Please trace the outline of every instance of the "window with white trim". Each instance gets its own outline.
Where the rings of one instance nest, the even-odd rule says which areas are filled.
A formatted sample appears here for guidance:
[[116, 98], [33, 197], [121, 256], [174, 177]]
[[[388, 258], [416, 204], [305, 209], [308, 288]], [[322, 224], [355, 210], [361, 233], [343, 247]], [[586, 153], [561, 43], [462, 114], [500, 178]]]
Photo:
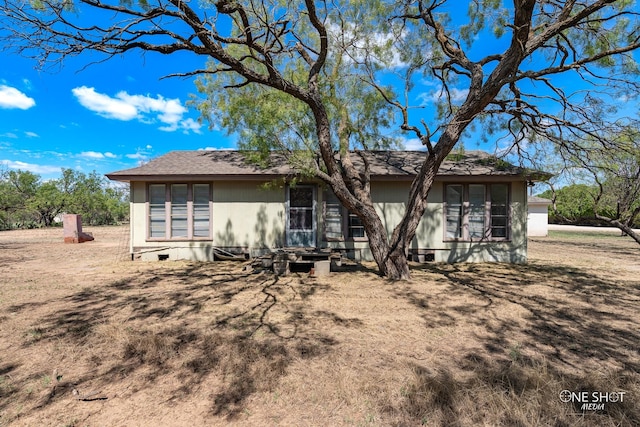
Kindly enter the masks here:
[[171, 217], [171, 238], [188, 238], [188, 184], [172, 184], [170, 187], [170, 197], [171, 203], [170, 207]]
[[211, 184], [193, 184], [176, 183], [172, 184], [148, 184], [148, 218], [149, 222], [148, 235], [150, 239], [168, 240], [173, 239], [205, 239], [211, 237]]
[[509, 236], [509, 184], [496, 183], [494, 184], [451, 184], [445, 185], [444, 209], [445, 221], [445, 240], [479, 241], [484, 240], [507, 240]]

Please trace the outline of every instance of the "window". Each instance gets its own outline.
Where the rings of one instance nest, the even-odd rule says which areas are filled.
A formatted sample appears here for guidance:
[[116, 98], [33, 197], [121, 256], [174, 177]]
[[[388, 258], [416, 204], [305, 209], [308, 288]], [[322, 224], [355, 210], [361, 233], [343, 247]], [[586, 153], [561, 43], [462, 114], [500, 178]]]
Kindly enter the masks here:
[[188, 194], [188, 188], [187, 184], [171, 184], [171, 237], [177, 237], [188, 238], [188, 208], [187, 204]]
[[349, 213], [349, 223], [348, 225], [349, 237], [354, 238], [366, 238], [364, 226], [362, 221], [359, 217], [354, 214]]
[[362, 221], [358, 216], [350, 213], [345, 209], [332, 191], [327, 189], [325, 190], [323, 198], [324, 202], [323, 212], [324, 224], [324, 238], [328, 241], [344, 240], [345, 231], [348, 238], [362, 239], [366, 239], [366, 235]]
[[324, 218], [324, 238], [328, 241], [343, 240], [344, 237], [343, 232], [343, 208], [340, 202], [332, 191], [325, 191], [323, 196], [324, 204], [324, 208], [323, 212]]
[[478, 240], [483, 238], [485, 234], [485, 210], [486, 212], [485, 203], [485, 186], [475, 184], [473, 185], [469, 185], [468, 189], [469, 193], [468, 216], [468, 227], [469, 237], [473, 240]]
[[210, 233], [210, 188], [209, 184], [193, 184], [193, 237], [209, 237]]
[[508, 196], [509, 188], [507, 184], [493, 184], [491, 187], [491, 215], [490, 213], [491, 221], [491, 235], [494, 239], [499, 238], [508, 239]]
[[149, 186], [149, 225], [150, 223], [149, 236], [152, 238], [160, 238], [165, 237], [166, 233], [166, 189], [164, 184], [155, 184]]
[[446, 215], [446, 238], [451, 239], [460, 238], [463, 233], [462, 229], [463, 213], [463, 185], [448, 185], [446, 188], [446, 205], [445, 209]]
[[314, 228], [313, 216], [314, 194], [314, 189], [311, 187], [291, 187], [289, 190], [289, 230], [313, 230]]
[[210, 198], [211, 188], [210, 184], [150, 184], [148, 188], [149, 239], [182, 239], [209, 238], [211, 234], [210, 229]]
[[451, 184], [445, 186], [445, 240], [463, 240], [468, 241], [491, 240], [508, 240], [509, 219], [508, 214], [508, 202], [509, 184]]

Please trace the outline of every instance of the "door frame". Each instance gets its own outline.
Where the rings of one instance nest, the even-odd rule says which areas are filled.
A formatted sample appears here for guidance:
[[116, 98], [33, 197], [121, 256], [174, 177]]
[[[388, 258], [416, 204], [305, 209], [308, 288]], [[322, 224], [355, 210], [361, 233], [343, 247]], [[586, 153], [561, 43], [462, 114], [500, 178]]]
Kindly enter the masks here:
[[[285, 238], [287, 246], [296, 247], [317, 247], [318, 230], [317, 209], [317, 200], [318, 194], [317, 185], [302, 184], [300, 185], [290, 186], [286, 185], [286, 213]], [[307, 230], [301, 231], [291, 230], [290, 225], [290, 195], [291, 189], [308, 189], [312, 191], [312, 204], [311, 208], [312, 212], [312, 229], [308, 231]], [[293, 233], [303, 233], [306, 231], [310, 233], [309, 240], [311, 246], [303, 245], [293, 239]]]

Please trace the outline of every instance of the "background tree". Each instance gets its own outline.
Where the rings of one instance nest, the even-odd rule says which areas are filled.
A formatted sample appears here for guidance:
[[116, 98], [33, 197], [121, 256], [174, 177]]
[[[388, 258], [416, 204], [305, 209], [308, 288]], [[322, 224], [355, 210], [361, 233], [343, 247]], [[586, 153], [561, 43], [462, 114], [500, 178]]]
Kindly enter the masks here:
[[62, 192], [55, 181], [48, 181], [39, 184], [34, 195], [30, 198], [26, 200], [25, 209], [32, 212], [37, 219], [37, 223], [45, 227], [53, 226], [56, 217], [64, 212], [67, 205], [68, 195]]
[[[289, 147], [291, 165], [329, 185], [344, 206], [362, 220], [373, 256], [382, 274], [392, 278], [409, 278], [407, 252], [426, 207], [427, 196], [442, 162], [474, 122], [483, 125], [490, 136], [499, 131], [517, 153], [541, 139], [559, 144], [588, 137], [606, 146], [605, 131], [611, 131], [611, 111], [600, 114], [618, 93], [637, 93], [637, 65], [631, 53], [640, 46], [637, 12], [630, 2], [621, 0], [578, 1], [516, 0], [508, 7], [495, 0], [471, 1], [466, 18], [457, 13], [460, 3], [443, 0], [383, 2], [288, 0], [221, 0], [197, 5], [179, 0], [122, 2], [40, 0], [27, 4], [18, 0], [2, 0], [0, 8], [5, 17], [0, 24], [8, 42], [20, 53], [33, 56], [42, 65], [93, 50], [108, 58], [136, 49], [167, 54], [184, 50], [210, 59], [209, 66], [194, 70], [176, 70], [176, 76], [207, 76], [199, 87], [210, 96], [199, 103], [202, 113], [232, 130], [245, 128], [252, 146], [271, 148]], [[404, 217], [392, 230], [386, 230], [371, 200], [367, 154], [359, 152], [364, 161], [362, 169], [355, 168], [350, 155], [353, 149], [374, 147], [387, 129], [389, 108], [397, 113], [396, 127], [420, 140], [426, 148], [425, 160], [408, 192]], [[437, 114], [430, 120], [414, 115], [415, 88], [421, 80], [439, 84]], [[80, 11], [85, 7], [104, 12], [102, 21], [84, 25]], [[278, 138], [287, 119], [282, 110], [267, 101], [287, 106], [295, 120]], [[582, 82], [580, 89], [569, 93], [561, 78]], [[254, 123], [234, 110], [260, 113], [260, 120]], [[247, 91], [254, 91], [261, 102], [247, 105]], [[221, 104], [226, 107], [217, 118], [213, 107]], [[211, 87], [227, 89], [220, 97]], [[305, 148], [307, 154], [300, 157], [297, 148]], [[264, 116], [275, 109], [274, 119]]]
[[575, 168], [583, 170], [590, 175], [595, 183], [593, 202], [594, 215], [597, 219], [619, 228], [640, 244], [640, 235], [634, 232], [631, 228], [640, 214], [640, 131], [637, 122], [616, 134], [610, 135], [609, 139], [615, 145], [615, 149], [602, 150], [599, 145], [587, 141], [585, 150], [589, 155], [579, 157], [574, 153], [570, 158]]
[[3, 228], [22, 227], [31, 227], [36, 225], [38, 220], [37, 215], [31, 210], [27, 208], [27, 201], [34, 197], [40, 184], [40, 177], [30, 172], [20, 171], [5, 171], [0, 178], [0, 210], [2, 213]]
[[[640, 125], [634, 121], [627, 124], [617, 132], [608, 136], [608, 144], [604, 146], [595, 140], [573, 141], [554, 148], [554, 159], [551, 164], [556, 165], [558, 182], [550, 185], [550, 189], [540, 195], [552, 199], [552, 220], [579, 224], [590, 223], [605, 224], [619, 228], [639, 243], [640, 237], [632, 228], [638, 226], [640, 221]], [[544, 167], [549, 158], [535, 164]], [[575, 183], [558, 188], [560, 183], [573, 182]]]
[[550, 207], [550, 222], [557, 223], [585, 225], [592, 225], [597, 221], [594, 212], [594, 202], [597, 191], [596, 185], [578, 184], [572, 184], [563, 187], [550, 189], [540, 194], [540, 197], [551, 199], [553, 203]]
[[128, 219], [128, 192], [122, 187], [112, 187], [110, 182], [93, 171], [90, 175], [68, 169], [63, 169], [60, 179], [43, 182], [39, 176], [31, 172], [19, 171], [5, 171], [0, 177], [0, 229], [37, 227], [54, 225], [61, 213], [76, 213], [82, 215], [84, 224], [95, 225], [107, 225], [117, 223]]
[[613, 157], [609, 156], [604, 158], [599, 171], [595, 168], [591, 168], [598, 190], [595, 199], [595, 214], [596, 218], [618, 228], [631, 237], [640, 244], [640, 233], [635, 232], [632, 227], [638, 227], [640, 218], [640, 146], [636, 141], [627, 153]]

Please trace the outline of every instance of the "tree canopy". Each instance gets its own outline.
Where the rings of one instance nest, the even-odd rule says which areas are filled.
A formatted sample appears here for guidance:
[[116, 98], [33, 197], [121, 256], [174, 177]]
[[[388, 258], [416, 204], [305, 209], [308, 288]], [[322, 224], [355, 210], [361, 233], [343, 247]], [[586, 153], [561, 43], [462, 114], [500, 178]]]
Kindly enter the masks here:
[[112, 225], [128, 218], [128, 193], [122, 188], [113, 187], [101, 176], [94, 172], [86, 174], [68, 169], [62, 169], [61, 178], [43, 182], [39, 176], [31, 172], [18, 170], [0, 171], [0, 229], [43, 227], [54, 225], [62, 213], [74, 213], [82, 215], [83, 222], [90, 225]]
[[640, 236], [632, 228], [637, 226], [640, 219], [640, 128], [635, 124], [609, 135], [609, 143], [606, 147], [591, 140], [579, 142], [574, 141], [569, 145], [556, 147], [554, 151], [557, 159], [562, 159], [559, 175], [560, 179], [575, 178], [584, 183], [558, 188], [552, 184], [549, 190], [541, 195], [553, 199], [553, 215], [555, 220], [575, 223], [595, 221], [617, 227], [640, 243]]
[[[541, 141], [580, 150], [573, 142], [587, 139], [607, 148], [612, 142], [606, 137], [623, 125], [613, 107], [618, 99], [635, 97], [638, 92], [638, 68], [634, 53], [640, 45], [639, 14], [633, 2], [625, 0], [516, 0], [508, 4], [495, 0], [475, 0], [463, 14], [458, 1], [436, 0], [377, 1], [229, 0], [193, 3], [180, 0], [99, 1], [93, 0], [1, 0], [1, 33], [16, 52], [33, 57], [42, 66], [91, 51], [104, 55], [100, 61], [135, 50], [168, 54], [187, 51], [209, 60], [200, 69], [180, 70], [177, 64], [174, 76], [199, 76], [198, 89], [204, 95], [194, 100], [204, 117], [242, 136], [242, 147], [262, 150], [279, 149], [290, 153], [291, 163], [307, 175], [327, 183], [345, 207], [362, 219], [372, 252], [382, 274], [395, 278], [408, 278], [407, 251], [426, 207], [426, 199], [439, 166], [468, 130], [482, 126], [486, 138], [500, 139], [502, 147], [522, 154]], [[426, 148], [425, 160], [408, 193], [404, 218], [391, 230], [386, 230], [371, 200], [368, 166], [358, 170], [347, 155], [350, 151], [395, 145], [399, 137], [416, 139]], [[93, 10], [93, 22], [82, 17], [86, 10]]]

